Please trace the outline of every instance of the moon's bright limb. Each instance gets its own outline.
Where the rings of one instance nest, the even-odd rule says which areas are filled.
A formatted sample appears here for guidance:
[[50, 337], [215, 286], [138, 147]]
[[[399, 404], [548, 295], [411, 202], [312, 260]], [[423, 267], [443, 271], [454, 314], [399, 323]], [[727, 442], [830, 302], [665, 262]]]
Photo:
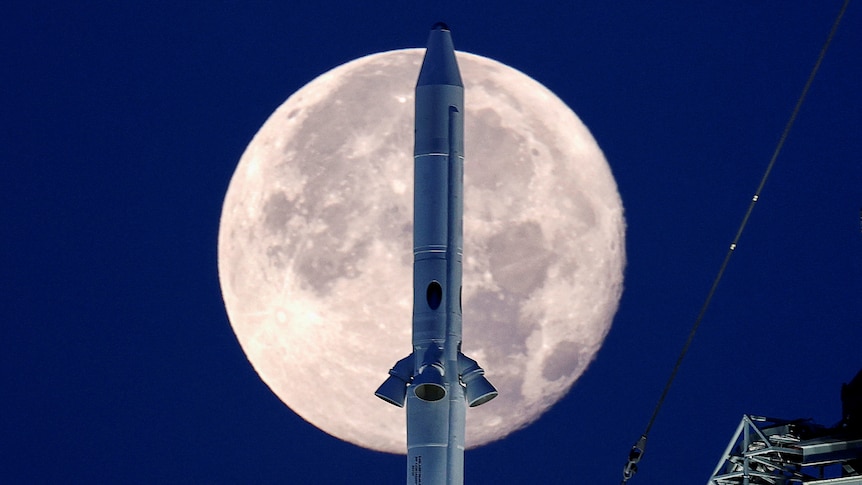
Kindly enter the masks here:
[[[405, 453], [405, 412], [373, 396], [392, 365], [411, 350], [411, 323], [413, 91], [424, 50], [415, 49], [381, 53], [358, 59], [325, 73], [294, 94], [270, 116], [245, 151], [231, 181], [222, 212], [218, 249], [219, 274], [229, 319], [249, 361], [274, 393], [302, 418], [338, 438], [379, 451]], [[586, 127], [554, 94], [527, 76], [494, 60], [457, 53], [466, 90], [463, 352], [481, 362], [500, 397], [467, 413], [467, 445], [473, 447], [498, 439], [534, 421], [568, 391], [595, 355], [609, 329], [621, 292], [625, 259], [623, 210], [617, 188], [604, 156]]]

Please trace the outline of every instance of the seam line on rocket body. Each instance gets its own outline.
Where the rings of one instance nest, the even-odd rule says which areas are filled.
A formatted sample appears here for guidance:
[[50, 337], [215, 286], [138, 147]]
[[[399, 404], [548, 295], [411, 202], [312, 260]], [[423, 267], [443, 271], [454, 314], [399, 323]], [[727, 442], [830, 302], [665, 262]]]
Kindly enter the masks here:
[[451, 155], [447, 153], [433, 152], [414, 154], [414, 159], [425, 157], [433, 156], [438, 157], [448, 157], [446, 158], [456, 157], [461, 160], [464, 161], [464, 156], [459, 154], [460, 155]]

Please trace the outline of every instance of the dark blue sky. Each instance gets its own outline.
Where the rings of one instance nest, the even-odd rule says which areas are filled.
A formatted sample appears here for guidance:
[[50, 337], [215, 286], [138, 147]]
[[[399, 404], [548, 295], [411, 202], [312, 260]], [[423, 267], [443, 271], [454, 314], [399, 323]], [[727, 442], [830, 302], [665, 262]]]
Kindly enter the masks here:
[[[293, 92], [326, 70], [362, 55], [424, 44], [431, 23], [444, 19], [452, 28], [457, 49], [492, 57], [525, 72], [557, 93], [589, 126], [612, 166], [626, 208], [628, 265], [620, 312], [597, 359], [567, 396], [535, 424], [501, 441], [467, 453], [468, 484], [618, 483], [629, 447], [642, 431], [842, 2], [828, 1], [619, 2], [608, 3], [440, 2], [433, 8], [414, 2], [264, 2], [162, 2], [132, 5], [120, 2], [15, 2], [0, 7], [0, 154], [2, 325], [0, 431], [5, 447], [0, 473], [8, 483], [404, 483], [405, 458], [361, 449], [320, 432], [284, 406], [257, 376], [236, 341], [226, 317], [217, 280], [216, 239], [223, 196], [240, 155], [266, 117]], [[851, 4], [651, 436], [646, 456], [632, 484], [705, 483], [744, 412], [787, 418], [810, 417], [827, 426], [840, 420], [839, 388], [862, 367], [862, 242], [859, 213], [862, 202], [862, 62], [862, 7]]]

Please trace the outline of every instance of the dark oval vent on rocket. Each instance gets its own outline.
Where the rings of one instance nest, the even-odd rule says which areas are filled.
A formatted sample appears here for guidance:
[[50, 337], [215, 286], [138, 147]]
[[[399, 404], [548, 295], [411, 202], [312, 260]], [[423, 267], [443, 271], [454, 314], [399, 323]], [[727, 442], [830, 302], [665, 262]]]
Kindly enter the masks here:
[[427, 287], [426, 296], [426, 300], [429, 306], [432, 310], [436, 310], [440, 305], [442, 301], [442, 288], [440, 284], [436, 281], [432, 281]]

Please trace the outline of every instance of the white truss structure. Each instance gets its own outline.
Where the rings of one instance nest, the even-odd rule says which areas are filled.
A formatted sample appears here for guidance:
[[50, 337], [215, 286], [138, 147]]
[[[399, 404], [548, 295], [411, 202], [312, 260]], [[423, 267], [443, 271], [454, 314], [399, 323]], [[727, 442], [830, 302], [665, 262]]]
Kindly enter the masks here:
[[803, 419], [789, 421], [750, 415], [744, 416], [707, 485], [862, 485], [862, 434], [850, 432], [849, 428], [840, 425], [833, 428], [826, 428]]

